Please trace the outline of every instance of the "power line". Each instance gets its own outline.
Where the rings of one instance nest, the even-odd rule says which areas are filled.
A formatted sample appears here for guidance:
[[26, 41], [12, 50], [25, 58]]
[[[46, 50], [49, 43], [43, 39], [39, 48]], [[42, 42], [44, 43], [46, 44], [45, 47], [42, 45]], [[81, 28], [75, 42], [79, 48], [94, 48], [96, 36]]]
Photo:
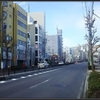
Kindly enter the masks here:
[[98, 16], [94, 13], [93, 14], [100, 19], [100, 17]]
[[[83, 17], [84, 22], [85, 20], [84, 8], [83, 1], [82, 3], [82, 7]], [[85, 34], [86, 32], [86, 26], [85, 28]]]
[[28, 3], [28, 13], [30, 13], [30, 5]]
[[86, 1], [85, 4], [86, 14], [87, 16], [87, 8]]

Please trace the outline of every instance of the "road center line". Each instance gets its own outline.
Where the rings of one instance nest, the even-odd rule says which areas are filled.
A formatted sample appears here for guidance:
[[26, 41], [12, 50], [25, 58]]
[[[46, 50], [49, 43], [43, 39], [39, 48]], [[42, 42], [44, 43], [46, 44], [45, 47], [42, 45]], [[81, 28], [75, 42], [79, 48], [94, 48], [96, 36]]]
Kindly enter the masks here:
[[42, 82], [30, 87], [30, 89], [31, 89], [40, 85], [49, 81], [50, 80], [52, 79], [47, 79], [49, 80], [46, 80]]

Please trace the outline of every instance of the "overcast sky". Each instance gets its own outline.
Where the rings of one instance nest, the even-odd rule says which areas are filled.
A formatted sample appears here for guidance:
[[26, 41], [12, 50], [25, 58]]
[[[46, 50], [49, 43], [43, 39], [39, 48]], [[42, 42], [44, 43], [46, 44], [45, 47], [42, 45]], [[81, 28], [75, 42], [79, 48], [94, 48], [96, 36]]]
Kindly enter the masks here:
[[[30, 6], [30, 12], [45, 12], [46, 22], [46, 32], [48, 32], [48, 34], [55, 34], [57, 33], [56, 29], [57, 25], [59, 29], [62, 29], [63, 33], [63, 46], [66, 47], [70, 47], [77, 46], [79, 44], [83, 44], [87, 43], [87, 42], [84, 37], [87, 32], [88, 32], [86, 28], [85, 30], [85, 21], [84, 16], [86, 16], [85, 2], [68, 2], [70, 1], [64, 2], [42, 2], [44, 1], [40, 2], [34, 2], [30, 1], [32, 2], [15, 2], [17, 3], [28, 12], [28, 3]], [[100, 2], [94, 2], [94, 11], [99, 17], [100, 15]], [[95, 34], [99, 35], [100, 33], [100, 19], [94, 16], [96, 18], [95, 25], [97, 29], [97, 33]], [[92, 2], [87, 2], [86, 5], [88, 10], [91, 6]]]

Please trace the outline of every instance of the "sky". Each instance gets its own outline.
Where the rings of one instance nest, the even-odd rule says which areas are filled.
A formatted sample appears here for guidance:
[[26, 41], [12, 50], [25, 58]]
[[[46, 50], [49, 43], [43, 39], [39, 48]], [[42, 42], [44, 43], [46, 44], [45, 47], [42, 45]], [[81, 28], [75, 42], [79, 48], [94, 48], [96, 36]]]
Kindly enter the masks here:
[[[72, 47], [87, 43], [87, 41], [86, 41], [84, 36], [86, 35], [84, 34], [88, 34], [88, 32], [86, 28], [85, 27], [85, 19], [86, 15], [85, 2], [68, 2], [70, 1], [62, 2], [49, 2], [43, 1], [45, 2], [41, 1], [42, 2], [37, 1], [36, 3], [36, 1], [30, 2], [27, 1], [23, 2], [15, 2], [13, 3], [18, 3], [18, 5], [20, 5], [24, 10], [28, 12], [28, 4], [30, 7], [30, 12], [45, 12], [46, 22], [46, 32], [49, 32], [46, 34], [57, 34], [57, 32], [56, 28], [58, 27], [58, 29], [62, 29], [63, 33], [62, 32], [63, 40], [63, 47]], [[100, 17], [100, 2], [94, 2], [94, 13]], [[98, 17], [94, 16], [96, 20], [95, 22], [95, 26], [97, 29], [97, 33], [95, 34], [99, 36], [100, 32], [100, 27], [99, 29], [100, 23], [100, 19]], [[87, 8], [87, 10], [91, 8], [92, 2], [86, 2]]]

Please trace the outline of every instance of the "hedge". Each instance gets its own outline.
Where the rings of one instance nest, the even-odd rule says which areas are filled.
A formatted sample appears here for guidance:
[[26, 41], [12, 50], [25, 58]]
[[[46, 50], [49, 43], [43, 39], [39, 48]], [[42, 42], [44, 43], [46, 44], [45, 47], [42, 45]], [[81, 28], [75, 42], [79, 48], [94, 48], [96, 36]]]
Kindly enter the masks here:
[[88, 82], [88, 86], [87, 97], [90, 98], [100, 98], [100, 73], [95, 71], [93, 72], [91, 72], [89, 76]]

